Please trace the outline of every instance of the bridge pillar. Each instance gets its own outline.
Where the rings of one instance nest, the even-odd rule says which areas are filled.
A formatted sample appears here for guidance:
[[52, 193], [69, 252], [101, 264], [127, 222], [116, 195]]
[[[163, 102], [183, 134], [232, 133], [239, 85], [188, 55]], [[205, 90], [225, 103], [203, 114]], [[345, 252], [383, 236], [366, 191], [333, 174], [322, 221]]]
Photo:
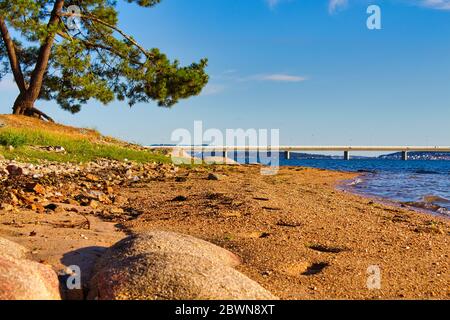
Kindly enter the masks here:
[[407, 161], [408, 159], [408, 151], [402, 151], [402, 159], [403, 161]]
[[290, 160], [291, 159], [291, 155], [290, 151], [285, 151], [285, 158], [286, 160]]
[[348, 151], [344, 151], [344, 160], [350, 160], [350, 152]]

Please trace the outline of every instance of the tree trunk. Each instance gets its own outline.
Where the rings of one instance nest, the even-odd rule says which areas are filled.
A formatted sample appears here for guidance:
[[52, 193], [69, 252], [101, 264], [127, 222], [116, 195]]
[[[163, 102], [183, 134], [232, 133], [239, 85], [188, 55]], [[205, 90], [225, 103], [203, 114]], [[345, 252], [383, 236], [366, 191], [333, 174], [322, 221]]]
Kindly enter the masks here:
[[[44, 76], [47, 69], [52, 47], [54, 42], [55, 36], [55, 32], [51, 31], [41, 46], [39, 52], [36, 64], [34, 69], [31, 75], [30, 84], [26, 91], [24, 95], [25, 103], [28, 104], [32, 99], [33, 103], [37, 100], [39, 96], [42, 87], [43, 81]], [[48, 24], [48, 29], [50, 30], [55, 27], [59, 22], [59, 14], [62, 10], [64, 5], [64, 0], [56, 0]]]
[[44, 119], [50, 122], [54, 122], [54, 120], [46, 114], [39, 110], [34, 107], [35, 100], [31, 99], [26, 95], [22, 94], [18, 94], [20, 95], [16, 98], [13, 108], [13, 114], [18, 115], [23, 115], [33, 117], [40, 119]]
[[19, 115], [23, 115], [25, 114], [27, 110], [31, 110], [34, 106], [35, 101], [29, 98], [26, 98], [24, 94], [20, 93], [16, 99], [14, 103], [13, 110], [13, 114]]
[[56, 0], [53, 7], [47, 27], [50, 32], [40, 47], [38, 57], [33, 71], [30, 78], [30, 82], [28, 86], [25, 83], [16, 52], [15, 51], [14, 43], [10, 36], [6, 25], [3, 19], [0, 18], [0, 31], [2, 38], [6, 45], [12, 70], [17, 84], [19, 88], [20, 93], [15, 102], [13, 108], [13, 114], [20, 115], [34, 116], [39, 118], [43, 118], [53, 122], [53, 120], [44, 113], [38, 110], [34, 107], [34, 103], [39, 97], [42, 88], [44, 75], [47, 69], [52, 47], [54, 42], [55, 33], [52, 29], [58, 25], [59, 21], [59, 15], [63, 8], [64, 4], [64, 0]]

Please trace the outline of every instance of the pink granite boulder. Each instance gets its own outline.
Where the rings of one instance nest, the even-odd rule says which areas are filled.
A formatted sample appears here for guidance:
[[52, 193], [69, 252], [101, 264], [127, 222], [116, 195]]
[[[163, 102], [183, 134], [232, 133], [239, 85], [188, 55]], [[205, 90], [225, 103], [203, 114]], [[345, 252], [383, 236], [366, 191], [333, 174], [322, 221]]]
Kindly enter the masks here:
[[23, 247], [5, 239], [0, 238], [0, 300], [60, 300], [59, 282], [56, 274], [50, 266], [38, 263], [25, 258], [27, 250]]

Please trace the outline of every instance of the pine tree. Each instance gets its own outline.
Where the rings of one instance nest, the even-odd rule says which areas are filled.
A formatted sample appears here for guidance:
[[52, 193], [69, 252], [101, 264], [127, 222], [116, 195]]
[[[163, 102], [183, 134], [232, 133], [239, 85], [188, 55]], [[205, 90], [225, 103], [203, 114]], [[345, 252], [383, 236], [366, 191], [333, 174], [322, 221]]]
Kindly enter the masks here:
[[[182, 99], [199, 94], [208, 81], [208, 76], [205, 71], [207, 60], [203, 59], [188, 66], [180, 66], [178, 61], [170, 61], [165, 54], [154, 48], [149, 50], [143, 47], [131, 36], [118, 27], [117, 0], [83, 0], [75, 1], [53, 0], [0, 0], [0, 31], [2, 40], [0, 44], [0, 81], [6, 74], [12, 74], [20, 92], [13, 106], [13, 114], [36, 116], [52, 119], [34, 107], [38, 99], [56, 101], [60, 107], [73, 113], [78, 112], [91, 98], [106, 104], [114, 100], [125, 101], [131, 106], [139, 102], [157, 101], [159, 106], [168, 107], [172, 106]], [[158, 4], [162, 0], [124, 0], [144, 8]]]

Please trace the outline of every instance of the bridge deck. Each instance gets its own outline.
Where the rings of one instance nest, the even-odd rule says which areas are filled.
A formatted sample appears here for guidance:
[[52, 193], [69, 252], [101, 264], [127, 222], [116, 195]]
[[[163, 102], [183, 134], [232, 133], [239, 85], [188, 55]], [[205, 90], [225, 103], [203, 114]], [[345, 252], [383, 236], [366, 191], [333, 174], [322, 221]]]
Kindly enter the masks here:
[[398, 152], [402, 151], [409, 152], [413, 151], [424, 152], [450, 152], [450, 147], [440, 146], [362, 146], [150, 146], [149, 149], [169, 149], [201, 151], [256, 151], [260, 150], [262, 151], [266, 150], [275, 151], [345, 151], [351, 151], [382, 152], [387, 151]]

